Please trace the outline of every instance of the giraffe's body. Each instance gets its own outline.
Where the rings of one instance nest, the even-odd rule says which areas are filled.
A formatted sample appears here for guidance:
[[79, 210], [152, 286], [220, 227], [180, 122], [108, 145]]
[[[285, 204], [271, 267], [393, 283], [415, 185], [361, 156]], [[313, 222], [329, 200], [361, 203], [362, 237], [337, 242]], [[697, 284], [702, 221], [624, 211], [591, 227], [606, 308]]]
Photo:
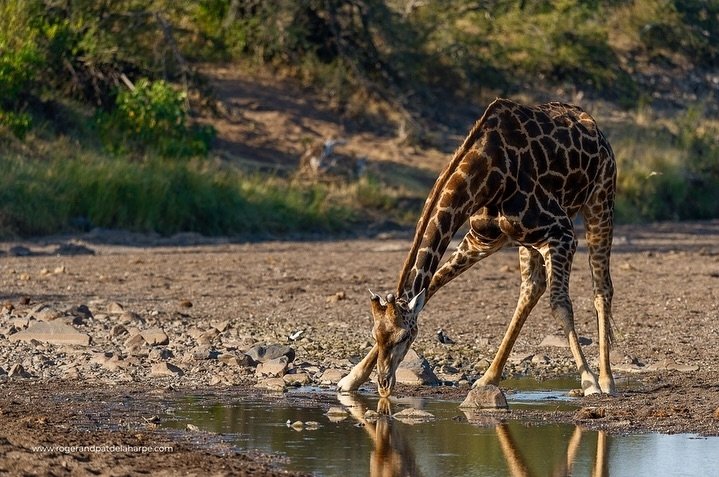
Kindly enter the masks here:
[[[517, 308], [493, 363], [477, 384], [498, 384], [503, 367], [524, 321], [548, 285], [553, 315], [561, 321], [581, 375], [584, 393], [615, 392], [609, 361], [612, 286], [609, 270], [616, 174], [615, 160], [610, 146], [592, 118], [578, 107], [556, 102], [530, 107], [499, 98], [489, 106], [437, 180], [427, 199], [417, 227], [412, 246], [400, 275], [396, 300], [392, 294], [385, 300], [373, 294], [372, 309], [375, 320], [374, 333], [377, 343], [366, 357], [339, 384], [340, 391], [355, 389], [367, 379], [376, 362], [380, 393], [388, 396], [394, 383], [394, 373], [417, 333], [417, 316], [425, 302], [444, 285], [474, 264], [510, 242], [519, 244], [522, 281]], [[590, 372], [576, 336], [568, 288], [572, 259], [577, 243], [572, 218], [579, 213], [584, 217], [599, 328], [600, 379]], [[449, 259], [440, 268], [440, 262], [454, 234], [468, 220], [469, 231]]]

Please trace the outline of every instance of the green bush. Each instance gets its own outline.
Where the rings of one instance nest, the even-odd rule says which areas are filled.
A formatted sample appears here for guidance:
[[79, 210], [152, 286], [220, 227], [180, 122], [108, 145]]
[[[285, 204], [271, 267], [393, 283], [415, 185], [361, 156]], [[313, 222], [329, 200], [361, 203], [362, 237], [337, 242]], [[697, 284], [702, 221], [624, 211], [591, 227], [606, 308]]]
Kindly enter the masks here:
[[187, 125], [186, 93], [177, 91], [165, 81], [151, 81], [141, 78], [133, 88], [120, 91], [117, 95], [115, 108], [111, 113], [100, 113], [99, 121], [104, 143], [108, 149], [116, 153], [151, 150], [165, 156], [183, 157], [207, 154], [215, 131], [209, 126]]

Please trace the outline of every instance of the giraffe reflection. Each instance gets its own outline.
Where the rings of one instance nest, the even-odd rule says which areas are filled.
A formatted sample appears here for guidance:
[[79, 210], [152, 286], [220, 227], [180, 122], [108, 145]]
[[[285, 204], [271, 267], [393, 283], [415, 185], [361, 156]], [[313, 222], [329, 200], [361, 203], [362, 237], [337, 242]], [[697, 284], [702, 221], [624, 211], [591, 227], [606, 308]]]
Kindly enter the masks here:
[[[522, 455], [506, 423], [500, 423], [495, 428], [497, 436], [509, 473], [513, 477], [528, 477], [534, 475], [530, 470], [525, 459]], [[573, 475], [573, 469], [584, 431], [577, 425], [567, 445], [566, 459], [555, 466], [551, 474], [554, 477], [563, 477]], [[592, 477], [604, 477], [608, 475], [607, 468], [607, 438], [605, 432], [599, 431], [597, 439], [597, 448], [595, 456], [595, 464], [592, 473]]]
[[[379, 415], [376, 420], [364, 417], [369, 405], [358, 395], [338, 394], [339, 402], [346, 407], [354, 419], [363, 426], [374, 445], [370, 455], [370, 473], [371, 477], [420, 476], [422, 472], [416, 460], [416, 455], [409, 439], [411, 431], [391, 417], [390, 399], [380, 399], [377, 408]], [[531, 469], [537, 466], [537, 461], [533, 465], [523, 454], [507, 423], [499, 422], [494, 427], [498, 444], [505, 462], [507, 475], [514, 477], [525, 477], [541, 475]], [[577, 460], [582, 440], [587, 432], [577, 425], [568, 441], [564, 457], [556, 461], [549, 472], [544, 471], [540, 474], [558, 477], [574, 475], [574, 464]], [[591, 475], [595, 477], [604, 477], [608, 475], [608, 439], [605, 433], [600, 431], [597, 435], [597, 440], [594, 463]], [[469, 421], [473, 421], [475, 416], [470, 412], [466, 414]]]
[[378, 416], [376, 420], [368, 420], [364, 417], [367, 410], [366, 405], [355, 395], [339, 394], [338, 398], [343, 405], [347, 407], [351, 415], [363, 426], [375, 446], [370, 455], [370, 477], [398, 477], [403, 476], [410, 477], [423, 475], [416, 461], [414, 451], [405, 438], [391, 416], [391, 407], [389, 399], [383, 398], [379, 400], [377, 407]]

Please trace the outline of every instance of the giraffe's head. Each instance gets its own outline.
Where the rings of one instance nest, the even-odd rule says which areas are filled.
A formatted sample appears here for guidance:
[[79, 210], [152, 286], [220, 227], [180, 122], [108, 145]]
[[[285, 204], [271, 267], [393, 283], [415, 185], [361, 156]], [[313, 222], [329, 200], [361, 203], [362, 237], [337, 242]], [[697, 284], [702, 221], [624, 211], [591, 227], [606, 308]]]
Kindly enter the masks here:
[[409, 301], [395, 298], [391, 293], [384, 299], [371, 291], [371, 307], [373, 318], [373, 326], [372, 333], [378, 348], [377, 366], [378, 382], [378, 391], [381, 397], [388, 397], [391, 393], [395, 384], [395, 373], [417, 335], [417, 317], [425, 302], [425, 294], [424, 290]]

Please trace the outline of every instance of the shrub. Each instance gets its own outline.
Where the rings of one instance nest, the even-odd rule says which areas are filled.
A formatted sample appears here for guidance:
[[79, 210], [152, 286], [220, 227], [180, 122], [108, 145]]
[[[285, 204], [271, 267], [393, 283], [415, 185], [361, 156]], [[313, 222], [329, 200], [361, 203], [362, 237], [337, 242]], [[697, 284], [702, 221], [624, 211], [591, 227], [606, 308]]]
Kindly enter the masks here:
[[141, 78], [133, 89], [123, 90], [117, 94], [115, 109], [109, 113], [100, 113], [99, 121], [104, 143], [109, 150], [119, 153], [135, 150], [143, 151], [149, 149], [164, 156], [184, 157], [196, 155], [203, 155], [207, 153], [215, 131], [209, 126], [187, 126], [186, 93], [177, 91], [165, 81], [151, 81]]

